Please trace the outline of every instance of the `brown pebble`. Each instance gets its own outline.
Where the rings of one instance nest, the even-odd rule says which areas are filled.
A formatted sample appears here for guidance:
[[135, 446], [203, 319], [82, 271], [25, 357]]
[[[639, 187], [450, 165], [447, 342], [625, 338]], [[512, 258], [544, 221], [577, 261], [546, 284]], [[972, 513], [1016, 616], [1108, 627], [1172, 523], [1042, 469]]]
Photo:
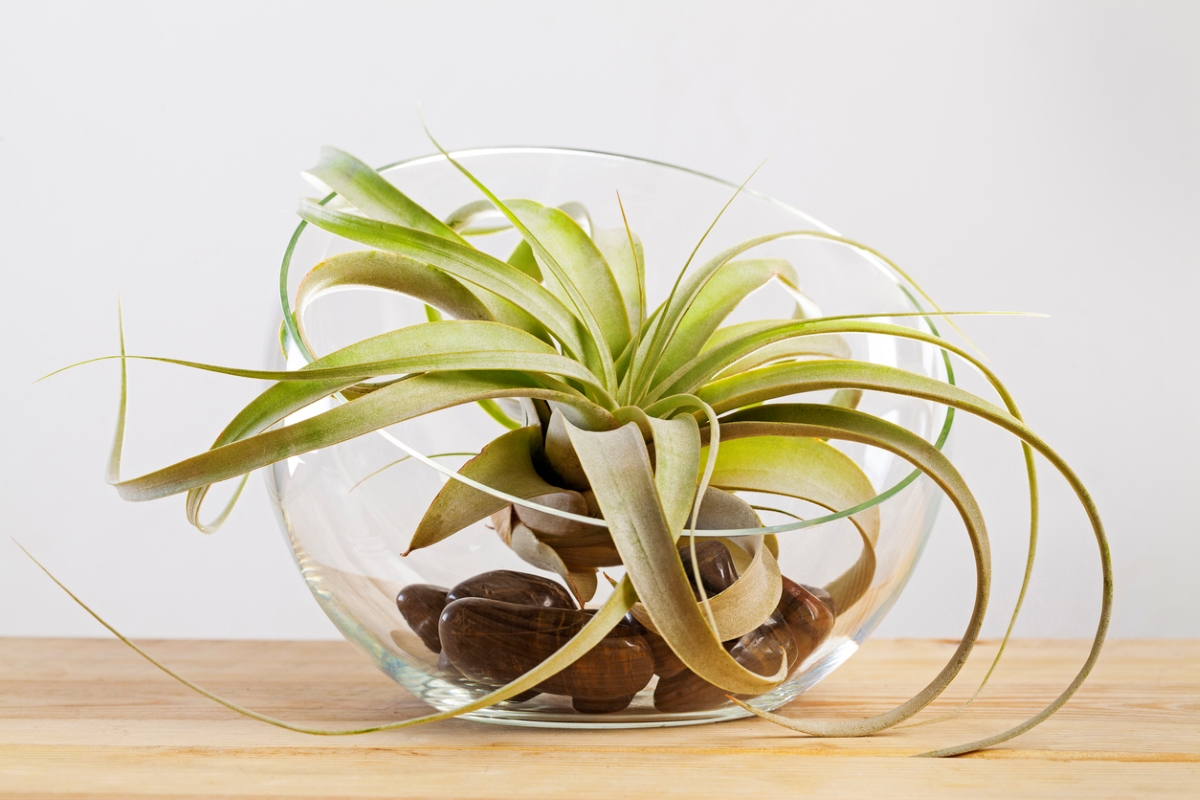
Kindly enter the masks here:
[[[442, 647], [452, 663], [469, 679], [497, 685], [510, 682], [539, 664], [566, 644], [590, 619], [589, 613], [561, 608], [537, 608], [477, 597], [468, 597], [451, 602], [442, 613], [439, 629]], [[611, 699], [636, 694], [650, 681], [654, 667], [653, 657], [647, 641], [626, 625], [620, 624], [587, 654], [536, 687], [539, 691], [587, 699]]]
[[[450, 661], [445, 652], [440, 654], [437, 666], [438, 670], [445, 675], [456, 678], [460, 678], [464, 677], [461, 672]], [[503, 702], [511, 702], [515, 703], [524, 702], [540, 694], [538, 690], [531, 689], [514, 696]]]
[[462, 673], [452, 664], [446, 654], [443, 651], [439, 656], [437, 667], [439, 671], [448, 675], [456, 677], [461, 677]]
[[532, 607], [575, 609], [576, 605], [569, 592], [562, 586], [549, 578], [511, 570], [497, 570], [479, 574], [456, 585], [447, 594], [447, 604], [468, 597], [483, 598]]
[[650, 646], [654, 661], [654, 672], [661, 677], [673, 675], [685, 669], [685, 665], [674, 652], [663, 637], [649, 630], [630, 613], [625, 616], [625, 623], [645, 639]]
[[572, 698], [573, 708], [580, 713], [593, 714], [615, 713], [623, 710], [629, 706], [633, 699], [634, 695], [607, 699], [591, 699], [579, 697]]
[[[734, 660], [752, 672], [766, 676], [774, 675], [786, 656], [788, 664], [792, 664], [798, 656], [797, 645], [780, 612], [776, 611], [761, 626], [732, 642], [726, 643]], [[707, 710], [727, 704], [729, 692], [710, 683], [688, 669], [659, 679], [654, 695], [654, 705], [660, 712], [675, 713]]]
[[398, 609], [411, 629], [432, 652], [440, 654], [441, 650], [438, 633], [438, 624], [441, 613], [448, 601], [446, 588], [427, 584], [411, 584], [400, 591], [396, 599]]
[[804, 586], [784, 577], [782, 594], [778, 609], [791, 632], [797, 646], [797, 655], [793, 665], [797, 666], [817, 649], [831, 632], [835, 621], [835, 616], [829, 596], [823, 589]]
[[[706, 591], [711, 595], [721, 592], [733, 584], [738, 578], [732, 557], [725, 545], [714, 539], [696, 539], [696, 548], [700, 578]], [[689, 580], [694, 583], [695, 579], [692, 566], [689, 537], [685, 536], [680, 539], [679, 548], [680, 557]]]

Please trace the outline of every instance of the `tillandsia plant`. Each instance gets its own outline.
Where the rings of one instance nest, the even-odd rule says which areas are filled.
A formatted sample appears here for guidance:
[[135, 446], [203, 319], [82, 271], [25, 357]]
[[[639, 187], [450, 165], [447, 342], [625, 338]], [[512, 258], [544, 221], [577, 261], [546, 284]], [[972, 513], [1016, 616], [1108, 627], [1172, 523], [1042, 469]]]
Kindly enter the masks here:
[[[518, 573], [484, 575], [449, 589], [416, 585], [401, 592], [397, 606], [412, 630], [457, 670], [490, 690], [453, 710], [347, 732], [303, 728], [255, 713], [210, 694], [141, 653], [181, 682], [246, 715], [294, 730], [328, 735], [395, 729], [457, 716], [528, 696], [529, 692], [571, 695], [577, 710], [601, 714], [624, 706], [658, 674], [655, 705], [675, 711], [730, 700], [777, 724], [818, 737], [863, 736], [907, 721], [937, 698], [963, 668], [983, 624], [991, 582], [987, 529], [974, 496], [942, 448], [954, 412], [970, 413], [1004, 429], [1021, 441], [1030, 487], [1030, 549], [1015, 622], [1031, 569], [1037, 535], [1037, 453], [1063, 475], [1082, 504], [1097, 537], [1103, 571], [1101, 620], [1090, 653], [1073, 683], [1040, 713], [1001, 734], [926, 755], [955, 755], [1007, 740], [1035, 726], [1065, 703], [1086, 677], [1100, 653], [1111, 610], [1111, 565], [1100, 517], [1083, 484], [1056, 452], [1023, 423], [1016, 404], [993, 372], [967, 349], [940, 337], [930, 317], [952, 317], [936, 307], [912, 313], [930, 322], [928, 332], [881, 320], [896, 313], [824, 316], [802, 291], [791, 263], [750, 253], [763, 245], [784, 239], [824, 239], [880, 259], [908, 281], [907, 274], [872, 249], [824, 230], [787, 230], [739, 243], [694, 266], [698, 243], [665, 298], [655, 305], [648, 296], [643, 248], [621, 206], [622, 229], [596, 229], [585, 207], [501, 199], [439, 145], [443, 156], [480, 190], [481, 198], [440, 220], [354, 156], [327, 147], [309, 176], [332, 192], [321, 201], [302, 200], [299, 215], [308, 223], [366, 248], [329, 257], [305, 275], [293, 302], [285, 274], [283, 336], [309, 363], [295, 371], [246, 370], [154, 357], [178, 365], [274, 382], [230, 421], [209, 450], [150, 474], [121, 481], [127, 354], [122, 333], [120, 414], [109, 480], [129, 500], [146, 500], [185, 493], [187, 520], [212, 531], [228, 514], [236, 495], [211, 524], [199, 515], [210, 486], [280, 461], [455, 406], [479, 404], [507, 429], [455, 471], [420, 453], [409, 454], [449, 477], [414, 530], [408, 552], [426, 549], [486, 519], [505, 544], [529, 565], [560, 576], [563, 584]], [[976, 596], [967, 631], [943, 670], [919, 694], [887, 713], [853, 722], [784, 718], [744, 702], [780, 687], [829, 632], [832, 621], [864, 598], [876, 571], [881, 504], [923, 474], [930, 478], [960, 513], [975, 556]], [[383, 333], [325, 354], [317, 353], [304, 324], [304, 309], [322, 294], [345, 287], [387, 289], [425, 303], [428, 321]], [[777, 557], [790, 534], [833, 519], [849, 519], [860, 539], [859, 557], [824, 588], [799, 585], [781, 573]], [[844, 336], [855, 333], [914, 340], [938, 349], [949, 382], [853, 358]], [[863, 391], [901, 395], [944, 405], [949, 410], [941, 436], [935, 443], [858, 407]], [[882, 493], [835, 443], [852, 442], [889, 452], [912, 464], [906, 479]], [[774, 282], [795, 301], [792, 318], [730, 323], [727, 318], [753, 291]], [[830, 512], [766, 527], [746, 492], [800, 499]], [[972, 365], [992, 384], [999, 406], [954, 385], [952, 357]], [[479, 235], [515, 228], [521, 242], [506, 260], [488, 254], [471, 243]], [[506, 648], [505, 624], [521, 642], [541, 642], [518, 653]], [[612, 585], [599, 608], [584, 610], [602, 580]], [[796, 402], [795, 395], [833, 390], [828, 403]], [[552, 638], [519, 639], [540, 625]], [[625, 570], [613, 580], [603, 571], [620, 565]]]

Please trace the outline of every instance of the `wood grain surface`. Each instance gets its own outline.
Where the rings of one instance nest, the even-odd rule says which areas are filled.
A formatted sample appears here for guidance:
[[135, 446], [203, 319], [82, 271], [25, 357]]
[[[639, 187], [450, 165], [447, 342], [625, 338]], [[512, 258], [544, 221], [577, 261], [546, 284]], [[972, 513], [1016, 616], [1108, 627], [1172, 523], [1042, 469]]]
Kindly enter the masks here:
[[[308, 737], [245, 719], [186, 690], [114, 640], [0, 639], [0, 795], [4, 797], [264, 797], [598, 798], [627, 797], [1089, 797], [1200, 797], [1200, 641], [1116, 641], [1109, 644], [1091, 680], [1055, 717], [1025, 736], [988, 751], [948, 760], [905, 758], [917, 752], [998, 732], [1042, 707], [1066, 685], [1087, 652], [1083, 641], [1015, 641], [988, 689], [967, 711], [948, 721], [857, 739], [818, 740], [798, 735], [756, 719], [696, 727], [605, 731], [569, 731], [508, 727], [460, 720], [357, 737]], [[207, 688], [247, 707], [296, 722], [336, 726], [404, 719], [425, 709], [342, 642], [149, 641], [145, 649]], [[785, 709], [789, 715], [837, 717], [877, 713], [904, 700], [931, 679], [955, 646], [950, 641], [874, 640], [832, 676]], [[918, 721], [961, 704], [985, 669], [996, 643], [982, 643], [957, 685]]]

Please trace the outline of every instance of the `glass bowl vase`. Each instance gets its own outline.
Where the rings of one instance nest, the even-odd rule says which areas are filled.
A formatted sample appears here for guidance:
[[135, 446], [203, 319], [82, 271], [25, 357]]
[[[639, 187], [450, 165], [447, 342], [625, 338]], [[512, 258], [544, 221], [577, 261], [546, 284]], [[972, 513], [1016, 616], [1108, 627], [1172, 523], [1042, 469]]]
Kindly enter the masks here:
[[[315, 599], [345, 637], [398, 684], [439, 711], [460, 708], [493, 688], [465, 678], [432, 649], [397, 606], [397, 595], [415, 584], [450, 587], [485, 572], [507, 569], [561, 581], [520, 559], [484, 520], [435, 545], [403, 556], [415, 527], [448, 477], [412, 455], [415, 451], [452, 470], [505, 430], [482, 407], [472, 404], [448, 409], [278, 463], [266, 470], [268, 485], [288, 544]], [[627, 156], [567, 149], [517, 147], [462, 151], [455, 157], [501, 197], [520, 197], [569, 208], [598, 228], [622, 227], [617, 195], [644, 247], [649, 308], [662, 301], [706, 229], [737, 188], [734, 184], [680, 167]], [[927, 477], [912, 478], [910, 464], [885, 451], [851, 443], [834, 443], [859, 465], [879, 493], [902, 486], [882, 502], [876, 568], [869, 590], [849, 609], [839, 609], [829, 633], [777, 689], [748, 701], [770, 711], [790, 701], [848, 659], [890, 610], [910, 577], [934, 522], [941, 494]], [[879, 258], [829, 240], [782, 239], [757, 248], [752, 255], [786, 258], [797, 271], [801, 292], [825, 315], [876, 313], [883, 320], [929, 331], [932, 325], [924, 317], [887, 317], [921, 310], [905, 280]], [[660, 711], [654, 705], [655, 677], [623, 710], [600, 714], [575, 711], [570, 697], [545, 693], [467, 713], [465, 718], [509, 724], [563, 727], [632, 727], [694, 724], [743, 717], [747, 712], [723, 699], [702, 710]], [[426, 319], [422, 303], [403, 296], [367, 289], [342, 291], [321, 298], [305, 311], [304, 324], [311, 350], [319, 354]], [[820, 587], [842, 573], [857, 558], [860, 538], [846, 518], [779, 535], [779, 565], [784, 576], [807, 587]], [[696, 255], [694, 263], [748, 238], [788, 230], [833, 231], [800, 211], [746, 189], [728, 207]], [[478, 191], [440, 154], [393, 164], [379, 171], [412, 199], [441, 218], [481, 198]], [[941, 351], [926, 343], [871, 334], [844, 336], [855, 358], [946, 380], [947, 372]], [[934, 441], [948, 433], [950, 420], [942, 406], [897, 395], [869, 392], [858, 407]], [[325, 258], [364, 247], [302, 222], [286, 250], [281, 292], [292, 298], [302, 277]], [[768, 284], [745, 300], [727, 321], [792, 317], [796, 297]], [[828, 515], [827, 511], [790, 498], [753, 496], [765, 525]], [[510, 229], [472, 238], [472, 244], [504, 259], [519, 240]], [[311, 356], [284, 334], [281, 359], [292, 369], [303, 365]], [[289, 418], [289, 422], [345, 401], [334, 396]], [[588, 608], [598, 607], [610, 593], [603, 578]], [[501, 402], [509, 413], [521, 420], [520, 406]], [[827, 400], [830, 393], [810, 393], [804, 402]], [[614, 580], [624, 573], [618, 565], [604, 570]]]

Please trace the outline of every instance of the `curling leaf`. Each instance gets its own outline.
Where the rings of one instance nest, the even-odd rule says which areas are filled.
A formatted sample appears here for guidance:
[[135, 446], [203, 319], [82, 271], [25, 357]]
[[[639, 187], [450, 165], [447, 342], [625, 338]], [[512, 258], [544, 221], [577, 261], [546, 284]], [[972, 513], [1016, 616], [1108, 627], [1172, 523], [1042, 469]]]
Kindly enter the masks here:
[[502, 397], [537, 397], [560, 401], [563, 408], [581, 422], [602, 427], [610, 424], [611, 415], [588, 401], [559, 391], [546, 389], [534, 380], [519, 373], [505, 372], [465, 374], [447, 373], [423, 374], [382, 387], [351, 402], [340, 405], [315, 416], [282, 428], [263, 432], [210, 450], [149, 474], [115, 484], [122, 497], [131, 500], [149, 500], [212, 484], [297, 455], [344, 441], [432, 411], [483, 399]]
[[[521, 221], [541, 247], [533, 250], [538, 259], [546, 285], [568, 304], [572, 302], [576, 293], [567, 291], [561, 280], [568, 281], [578, 289], [578, 294], [597, 323], [612, 354], [619, 354], [631, 338], [630, 328], [622, 296], [612, 272], [602, 253], [579, 225], [564, 211], [527, 200], [510, 200], [505, 203]], [[559, 266], [564, 277], [560, 279], [556, 270], [550, 269], [543, 251], [549, 254]]]
[[611, 270], [622, 297], [631, 334], [635, 335], [640, 331], [645, 311], [643, 307], [645, 295], [644, 280], [641, 266], [644, 262], [644, 251], [640, 238], [624, 229], [597, 229], [592, 233], [592, 238]]
[[[723, 440], [717, 456], [712, 485], [728, 490], [747, 490], [795, 497], [834, 511], [850, 508], [871, 499], [876, 493], [869, 480], [853, 460], [820, 439], [783, 436], [759, 436], [751, 438], [731, 438], [727, 421], [723, 426]], [[850, 517], [863, 539], [863, 554], [850, 569], [827, 587], [839, 614], [850, 608], [869, 589], [875, 570], [875, 549], [879, 537], [880, 515], [878, 506]]]
[[350, 154], [333, 147], [325, 146], [321, 150], [319, 163], [305, 173], [340, 195], [367, 216], [378, 220], [418, 230], [461, 243], [462, 239], [455, 231], [409, 198], [375, 170]]
[[561, 342], [569, 354], [581, 360], [596, 372], [599, 365], [592, 362], [594, 348], [580, 322], [551, 292], [524, 273], [508, 264], [465, 245], [461, 245], [418, 231], [335, 211], [310, 202], [301, 202], [300, 215], [307, 221], [333, 233], [363, 244], [402, 254], [429, 264], [463, 281], [485, 288], [533, 315]]
[[[694, 301], [682, 316], [674, 333], [663, 353], [654, 377], [656, 382], [670, 374], [680, 365], [695, 357], [724, 320], [743, 300], [773, 279], [777, 279], [790, 286], [796, 286], [797, 280], [794, 269], [785, 259], [765, 258], [724, 263], [696, 294]], [[685, 292], [691, 291], [690, 281], [682, 286]]]
[[722, 688], [739, 693], [761, 693], [779, 684], [786, 675], [786, 664], [773, 676], [761, 676], [747, 670], [728, 655], [712, 632], [693, 596], [655, 487], [647, 448], [637, 424], [629, 423], [614, 431], [590, 432], [569, 424], [567, 430], [590, 480], [629, 577], [656, 626], [681, 660], [702, 678]]
[[[497, 438], [484, 447], [478, 455], [465, 463], [459, 471], [461, 475], [512, 496], [530, 498], [551, 493], [559, 488], [545, 482], [534, 466], [534, 461], [542, 451], [541, 427], [530, 426], [518, 429]], [[481, 491], [459, 481], [450, 480], [445, 484], [431, 503], [414, 532], [405, 555], [436, 543], [508, 506], [509, 501]]]

